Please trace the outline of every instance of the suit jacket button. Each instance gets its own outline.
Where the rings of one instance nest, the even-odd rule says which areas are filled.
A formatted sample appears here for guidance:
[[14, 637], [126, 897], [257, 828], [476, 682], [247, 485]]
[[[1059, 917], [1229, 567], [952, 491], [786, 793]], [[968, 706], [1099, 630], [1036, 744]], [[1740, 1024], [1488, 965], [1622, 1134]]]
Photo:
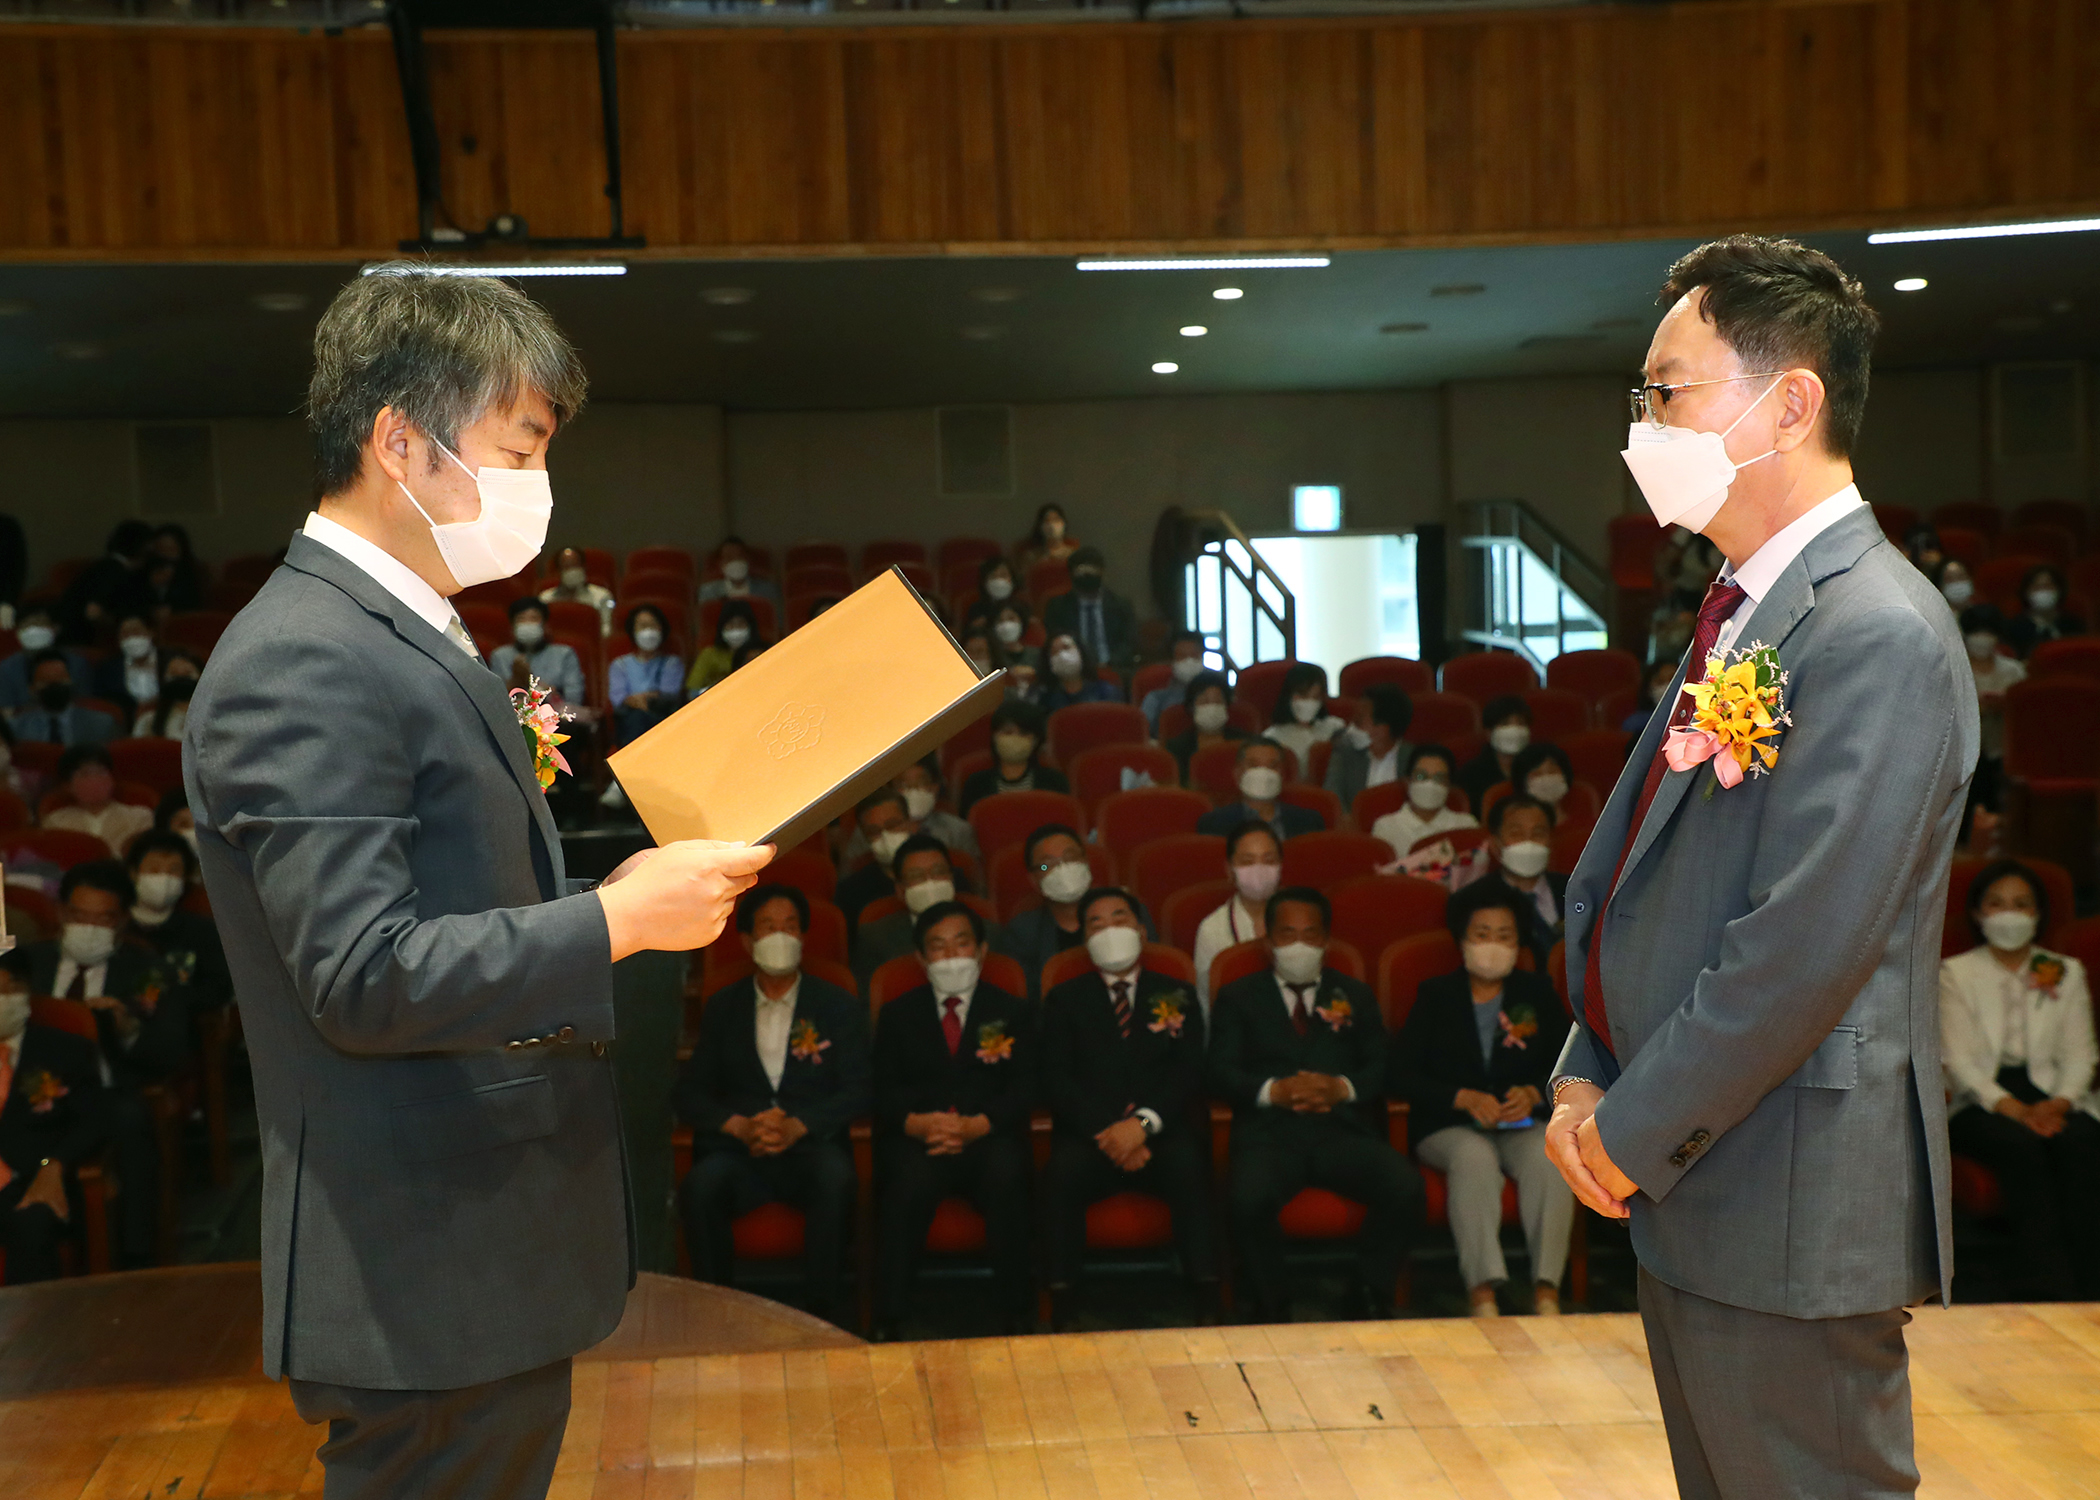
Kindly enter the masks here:
[[573, 1042], [575, 1038], [575, 1032], [573, 1026], [563, 1026], [550, 1040], [565, 1044]]
[[1672, 1154], [1668, 1159], [1669, 1163], [1673, 1166], [1682, 1169], [1687, 1163], [1687, 1158], [1684, 1152], [1681, 1150]]
[[515, 1040], [505, 1043], [505, 1050], [510, 1051], [520, 1050], [528, 1044], [526, 1042]]
[[597, 1059], [603, 1059], [607, 1054], [607, 1045], [602, 1041], [595, 1041], [590, 1044], [591, 1055]]

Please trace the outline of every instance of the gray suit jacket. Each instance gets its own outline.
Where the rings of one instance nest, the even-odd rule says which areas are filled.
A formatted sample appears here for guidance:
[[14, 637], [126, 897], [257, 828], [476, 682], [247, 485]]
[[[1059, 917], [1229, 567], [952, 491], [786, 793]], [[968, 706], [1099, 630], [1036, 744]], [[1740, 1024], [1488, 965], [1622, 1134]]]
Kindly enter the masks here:
[[493, 675], [338, 554], [304, 537], [215, 648], [189, 713], [183, 764], [202, 862], [252, 1053], [263, 1148], [264, 1359], [268, 1375], [376, 1389], [450, 1389], [537, 1368], [591, 1346], [617, 1326], [635, 1267], [619, 1106], [603, 1045], [614, 1036], [608, 929], [595, 897], [566, 898], [560, 843], [503, 687]]
[[1642, 1190], [1631, 1203], [1631, 1234], [1641, 1264], [1666, 1284], [1738, 1307], [1809, 1319], [1886, 1310], [1950, 1290], [1949, 1163], [1939, 1055], [1938, 962], [1950, 857], [1978, 750], [1977, 702], [1952, 612], [1861, 509], [1817, 536], [1782, 574], [1736, 640], [1779, 649], [1792, 717], [1772, 773], [1720, 790], [1710, 765], [1665, 775], [1607, 909], [1600, 973], [1617, 1061], [1582, 1023], [1587, 949], [1666, 717], [1651, 718], [1567, 886], [1567, 948], [1574, 1026], [1556, 1071], [1607, 1086], [1596, 1120], [1605, 1150]]

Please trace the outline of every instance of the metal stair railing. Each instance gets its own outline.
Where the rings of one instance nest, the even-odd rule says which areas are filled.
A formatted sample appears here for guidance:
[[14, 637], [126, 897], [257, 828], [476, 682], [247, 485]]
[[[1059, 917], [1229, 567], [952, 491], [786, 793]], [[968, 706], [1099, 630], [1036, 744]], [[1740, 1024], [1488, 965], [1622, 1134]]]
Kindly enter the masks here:
[[1198, 548], [1185, 564], [1184, 609], [1186, 627], [1204, 636], [1206, 659], [1216, 657], [1223, 670], [1233, 674], [1254, 662], [1294, 658], [1296, 647], [1296, 600], [1285, 582], [1261, 556], [1251, 539], [1228, 513], [1212, 509], [1180, 512]]
[[1546, 662], [1563, 652], [1606, 644], [1614, 589], [1609, 576], [1526, 503], [1514, 500], [1468, 502], [1468, 533], [1460, 541], [1477, 562], [1470, 570], [1468, 616], [1461, 638], [1476, 645], [1518, 652], [1543, 674]]

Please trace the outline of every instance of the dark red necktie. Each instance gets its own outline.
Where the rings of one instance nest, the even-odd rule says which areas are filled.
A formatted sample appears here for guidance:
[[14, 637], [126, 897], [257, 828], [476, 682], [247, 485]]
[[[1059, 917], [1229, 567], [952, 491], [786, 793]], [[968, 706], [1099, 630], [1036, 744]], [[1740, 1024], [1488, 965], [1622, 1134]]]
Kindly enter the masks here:
[[1303, 1038], [1308, 1032], [1310, 1023], [1308, 998], [1312, 987], [1290, 986], [1293, 1002], [1291, 1013], [1291, 1020], [1297, 1034]]
[[1130, 1034], [1131, 1013], [1130, 992], [1130, 981], [1115, 981], [1111, 986], [1115, 1016], [1120, 1037], [1127, 1040]]
[[953, 1057], [959, 1050], [963, 1029], [958, 1012], [961, 1004], [961, 996], [949, 996], [944, 1002], [944, 1013], [941, 1022], [947, 1047]]
[[[1668, 767], [1662, 744], [1659, 740], [1609, 885], [1591, 926], [1586, 958], [1584, 1020], [1591, 1033], [1616, 1057], [1609, 1030], [1607, 1009], [1601, 986], [1601, 942], [1606, 909]], [[1722, 626], [1748, 596], [1737, 584], [1716, 581], [1710, 585], [1700, 609], [1687, 668], [1687, 680], [1703, 677], [1706, 659], [1715, 647]], [[1689, 718], [1690, 697], [1680, 692], [1666, 728], [1679, 726]]]

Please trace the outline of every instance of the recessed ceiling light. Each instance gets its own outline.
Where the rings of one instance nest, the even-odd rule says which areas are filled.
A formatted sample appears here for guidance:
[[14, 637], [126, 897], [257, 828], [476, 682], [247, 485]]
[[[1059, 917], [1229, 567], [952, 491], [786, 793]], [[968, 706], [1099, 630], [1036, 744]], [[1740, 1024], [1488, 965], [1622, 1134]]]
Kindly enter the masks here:
[[306, 294], [294, 291], [267, 291], [254, 294], [250, 300], [255, 307], [262, 311], [281, 314], [297, 312], [305, 308], [309, 300]]
[[361, 275], [422, 275], [486, 277], [503, 279], [560, 276], [624, 276], [628, 271], [624, 264], [599, 262], [583, 263], [495, 264], [481, 265], [415, 262], [370, 264], [361, 268]]
[[1485, 285], [1476, 283], [1438, 285], [1431, 289], [1430, 295], [1437, 298], [1470, 296], [1479, 294], [1485, 291]]
[[1243, 289], [1235, 287], [1219, 287], [1212, 292], [1213, 299], [1221, 301], [1231, 301], [1241, 299], [1244, 295]]
[[1914, 276], [1897, 279], [1893, 284], [1895, 290], [1901, 292], [1914, 292], [1924, 290], [1929, 284], [1927, 278]]
[[963, 328], [960, 332], [964, 338], [975, 341], [988, 341], [998, 339], [1006, 333], [1006, 329], [999, 325], [971, 325]]
[[1428, 331], [1430, 325], [1425, 322], [1398, 322], [1381, 325], [1380, 333], [1391, 335], [1416, 333]]
[[1331, 264], [1328, 256], [1254, 256], [1205, 258], [1080, 260], [1075, 264], [1079, 271], [1157, 271], [1323, 268]]
[[2027, 222], [1871, 233], [1868, 237], [1869, 244], [1888, 244], [2082, 232], [2100, 230], [2100, 217], [2074, 220]]
[[709, 304], [721, 306], [735, 306], [747, 304], [755, 298], [755, 292], [751, 289], [742, 287], [724, 286], [704, 289], [701, 295], [703, 300]]
[[1017, 288], [1002, 286], [988, 286], [973, 289], [968, 295], [975, 300], [990, 304], [1004, 304], [1016, 301], [1024, 294]]
[[54, 353], [65, 359], [77, 361], [85, 361], [100, 358], [104, 352], [102, 346], [96, 342], [85, 340], [58, 341], [51, 346]]
[[740, 345], [755, 342], [759, 337], [758, 330], [743, 328], [725, 328], [713, 330], [710, 336], [717, 342], [725, 344]]
[[1168, 375], [1177, 373], [1179, 368], [1177, 363], [1169, 361], [1160, 361], [1152, 364], [1151, 369], [1154, 374]]
[[1179, 330], [1182, 337], [1193, 338], [1206, 336], [1209, 330], [1205, 325], [1192, 324], [1183, 326]]

